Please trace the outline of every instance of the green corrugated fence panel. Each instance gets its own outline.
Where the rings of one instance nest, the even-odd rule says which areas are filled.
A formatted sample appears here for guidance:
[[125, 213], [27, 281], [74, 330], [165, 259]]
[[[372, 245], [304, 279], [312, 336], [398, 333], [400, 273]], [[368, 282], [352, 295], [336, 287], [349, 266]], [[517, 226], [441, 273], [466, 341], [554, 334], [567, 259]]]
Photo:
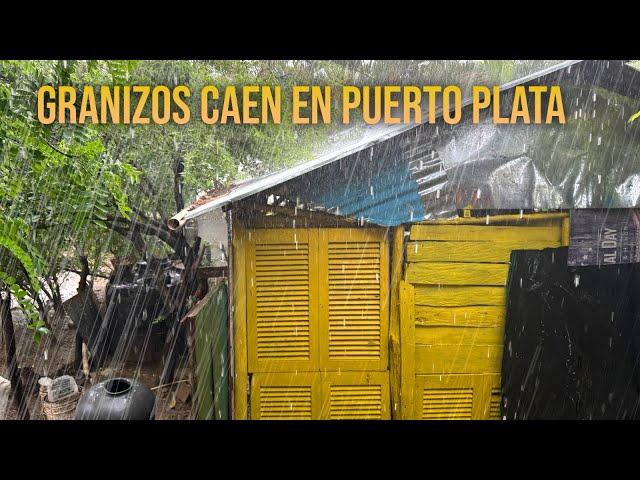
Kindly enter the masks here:
[[196, 376], [197, 384], [195, 397], [197, 406], [196, 413], [199, 420], [220, 420], [229, 418], [228, 389], [228, 382], [229, 362], [227, 341], [228, 335], [227, 308], [227, 284], [219, 284], [208, 297], [208, 302], [195, 319], [195, 338]]

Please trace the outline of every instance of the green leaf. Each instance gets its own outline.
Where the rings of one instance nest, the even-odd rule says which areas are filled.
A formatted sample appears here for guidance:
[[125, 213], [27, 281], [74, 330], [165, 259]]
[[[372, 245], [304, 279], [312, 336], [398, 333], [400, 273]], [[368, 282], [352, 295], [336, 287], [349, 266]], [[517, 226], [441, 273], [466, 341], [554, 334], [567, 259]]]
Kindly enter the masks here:
[[0, 218], [0, 249], [4, 248], [20, 262], [27, 274], [31, 285], [35, 291], [39, 290], [38, 272], [36, 270], [33, 260], [27, 251], [21, 246], [19, 242], [24, 242], [24, 238], [20, 235], [22, 229], [20, 224], [16, 222]]

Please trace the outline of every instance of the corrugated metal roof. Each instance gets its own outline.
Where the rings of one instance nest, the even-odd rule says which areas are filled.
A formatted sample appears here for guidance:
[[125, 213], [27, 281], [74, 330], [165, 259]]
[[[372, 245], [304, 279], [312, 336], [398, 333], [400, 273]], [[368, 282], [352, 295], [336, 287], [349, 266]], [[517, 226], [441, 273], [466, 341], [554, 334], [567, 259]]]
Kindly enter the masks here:
[[[208, 212], [253, 195], [287, 181], [310, 172], [321, 167], [390, 139], [420, 125], [410, 124], [391, 125], [379, 124], [371, 126], [363, 126], [361, 135], [354, 139], [345, 141], [341, 139], [337, 144], [332, 144], [312, 160], [265, 176], [249, 180], [227, 189], [209, 192], [206, 196], [199, 199], [188, 208], [183, 220], [187, 221]], [[566, 68], [581, 62], [581, 60], [569, 60], [502, 85], [499, 90], [503, 91]], [[464, 108], [471, 104], [471, 98], [466, 96], [462, 103]], [[436, 114], [440, 116], [440, 111]]]

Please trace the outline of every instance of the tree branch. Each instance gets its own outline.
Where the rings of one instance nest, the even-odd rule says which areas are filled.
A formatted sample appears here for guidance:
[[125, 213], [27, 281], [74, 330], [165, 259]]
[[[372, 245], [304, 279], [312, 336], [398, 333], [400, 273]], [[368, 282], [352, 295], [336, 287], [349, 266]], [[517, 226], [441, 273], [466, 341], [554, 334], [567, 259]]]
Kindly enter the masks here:
[[[94, 274], [89, 273], [89, 276], [102, 278], [107, 279], [111, 278], [109, 276], [97, 273], [92, 273]], [[63, 271], [74, 273], [80, 275], [82, 275], [82, 271], [74, 269], [68, 268], [64, 268]]]
[[174, 167], [174, 198], [176, 207], [176, 211], [182, 211], [184, 208], [183, 183], [182, 175], [184, 171], [184, 160], [181, 151], [178, 151], [175, 158]]
[[63, 152], [54, 146], [46, 140], [45, 141], [45, 142], [51, 149], [60, 154], [69, 158], [77, 158], [79, 157]]

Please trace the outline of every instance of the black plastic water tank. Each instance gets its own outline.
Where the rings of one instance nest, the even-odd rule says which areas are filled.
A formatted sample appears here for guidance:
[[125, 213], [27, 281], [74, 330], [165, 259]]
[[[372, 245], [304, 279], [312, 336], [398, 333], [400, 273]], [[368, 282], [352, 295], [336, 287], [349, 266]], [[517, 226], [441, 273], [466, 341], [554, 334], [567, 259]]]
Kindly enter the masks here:
[[75, 419], [80, 420], [154, 420], [154, 414], [155, 398], [150, 389], [135, 380], [121, 377], [117, 377], [100, 382], [88, 390], [80, 399], [75, 414]]

